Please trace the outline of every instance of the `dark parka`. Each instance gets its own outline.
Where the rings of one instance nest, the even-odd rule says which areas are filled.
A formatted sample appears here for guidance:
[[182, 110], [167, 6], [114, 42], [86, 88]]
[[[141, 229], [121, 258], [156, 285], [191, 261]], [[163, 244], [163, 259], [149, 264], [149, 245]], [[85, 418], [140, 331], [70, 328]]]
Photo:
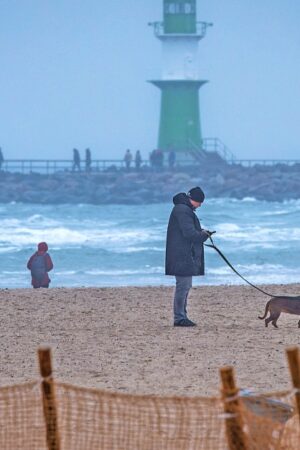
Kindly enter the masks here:
[[167, 233], [166, 254], [166, 260], [165, 271], [166, 275], [187, 276], [195, 276], [204, 275], [204, 252], [203, 243], [207, 240], [208, 236], [206, 232], [202, 230], [199, 220], [194, 211], [195, 211], [187, 195], [183, 193], [178, 193], [173, 199], [174, 206], [170, 216]]

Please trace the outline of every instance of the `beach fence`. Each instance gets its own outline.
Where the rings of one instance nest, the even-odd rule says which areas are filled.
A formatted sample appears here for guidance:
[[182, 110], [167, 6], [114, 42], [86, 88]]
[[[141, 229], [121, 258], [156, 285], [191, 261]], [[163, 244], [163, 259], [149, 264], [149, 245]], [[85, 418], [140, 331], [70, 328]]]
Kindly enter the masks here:
[[253, 395], [239, 390], [236, 385], [233, 368], [225, 367], [220, 370], [221, 382], [221, 393], [219, 397], [169, 397], [146, 395], [133, 395], [78, 387], [55, 381], [52, 374], [50, 348], [38, 350], [41, 380], [13, 386], [0, 388], [0, 450], [7, 450], [201, 450], [295, 450], [300, 448], [300, 356], [298, 348], [287, 349], [287, 354], [292, 381], [293, 389], [285, 392], [277, 392], [261, 395]]

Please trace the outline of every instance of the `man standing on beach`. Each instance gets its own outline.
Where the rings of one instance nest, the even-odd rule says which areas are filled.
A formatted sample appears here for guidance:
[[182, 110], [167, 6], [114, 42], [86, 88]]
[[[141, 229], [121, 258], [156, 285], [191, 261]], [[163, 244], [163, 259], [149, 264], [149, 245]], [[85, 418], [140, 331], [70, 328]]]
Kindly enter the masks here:
[[176, 279], [176, 288], [174, 298], [174, 326], [189, 327], [197, 325], [187, 317], [187, 300], [189, 291], [192, 286], [192, 277], [197, 276], [204, 275], [204, 249], [203, 244], [212, 233], [202, 229], [199, 220], [194, 212], [203, 203], [205, 196], [200, 187], [193, 187], [187, 194], [183, 193], [179, 193], [173, 197], [174, 206], [170, 216], [167, 233], [166, 254], [166, 262], [165, 271], [166, 275], [173, 275]]

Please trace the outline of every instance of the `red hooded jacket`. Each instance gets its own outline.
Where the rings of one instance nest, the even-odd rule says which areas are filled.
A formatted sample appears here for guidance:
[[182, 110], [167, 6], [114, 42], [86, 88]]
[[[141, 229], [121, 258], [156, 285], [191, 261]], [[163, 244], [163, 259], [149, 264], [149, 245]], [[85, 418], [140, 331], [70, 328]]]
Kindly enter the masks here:
[[[39, 244], [38, 245], [38, 251], [33, 254], [28, 261], [27, 266], [28, 269], [31, 270], [32, 280], [32, 286], [36, 288], [42, 287], [46, 287], [51, 281], [47, 273], [53, 269], [53, 263], [50, 256], [47, 252], [48, 248], [47, 244], [44, 242]], [[37, 278], [33, 269], [34, 263], [37, 258], [35, 257], [40, 257], [43, 256], [43, 266], [42, 270], [40, 269], [41, 273], [39, 277]]]

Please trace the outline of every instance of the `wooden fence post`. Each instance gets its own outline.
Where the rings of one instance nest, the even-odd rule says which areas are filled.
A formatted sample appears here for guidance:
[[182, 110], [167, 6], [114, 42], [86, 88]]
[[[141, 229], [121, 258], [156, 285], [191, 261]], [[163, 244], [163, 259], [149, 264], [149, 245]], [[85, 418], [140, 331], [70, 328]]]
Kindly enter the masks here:
[[299, 423], [300, 421], [300, 357], [299, 348], [297, 347], [291, 347], [286, 350], [287, 357], [289, 365], [289, 368], [292, 380], [293, 386], [295, 390], [295, 397], [298, 415]]
[[57, 413], [55, 397], [55, 392], [53, 380], [52, 375], [51, 352], [51, 348], [38, 348], [38, 353], [40, 369], [40, 373], [43, 379], [41, 385], [42, 389], [43, 405], [44, 416], [46, 428], [46, 434], [47, 444], [48, 450], [60, 450], [60, 446], [58, 430], [57, 419]]
[[225, 419], [226, 427], [226, 432], [228, 444], [230, 450], [247, 450], [249, 449], [247, 437], [243, 429], [243, 420], [241, 412], [240, 401], [238, 396], [239, 390], [236, 386], [234, 376], [234, 371], [232, 367], [224, 367], [220, 369], [220, 373], [222, 384], [222, 396], [224, 403], [224, 408], [225, 414], [229, 416]]

